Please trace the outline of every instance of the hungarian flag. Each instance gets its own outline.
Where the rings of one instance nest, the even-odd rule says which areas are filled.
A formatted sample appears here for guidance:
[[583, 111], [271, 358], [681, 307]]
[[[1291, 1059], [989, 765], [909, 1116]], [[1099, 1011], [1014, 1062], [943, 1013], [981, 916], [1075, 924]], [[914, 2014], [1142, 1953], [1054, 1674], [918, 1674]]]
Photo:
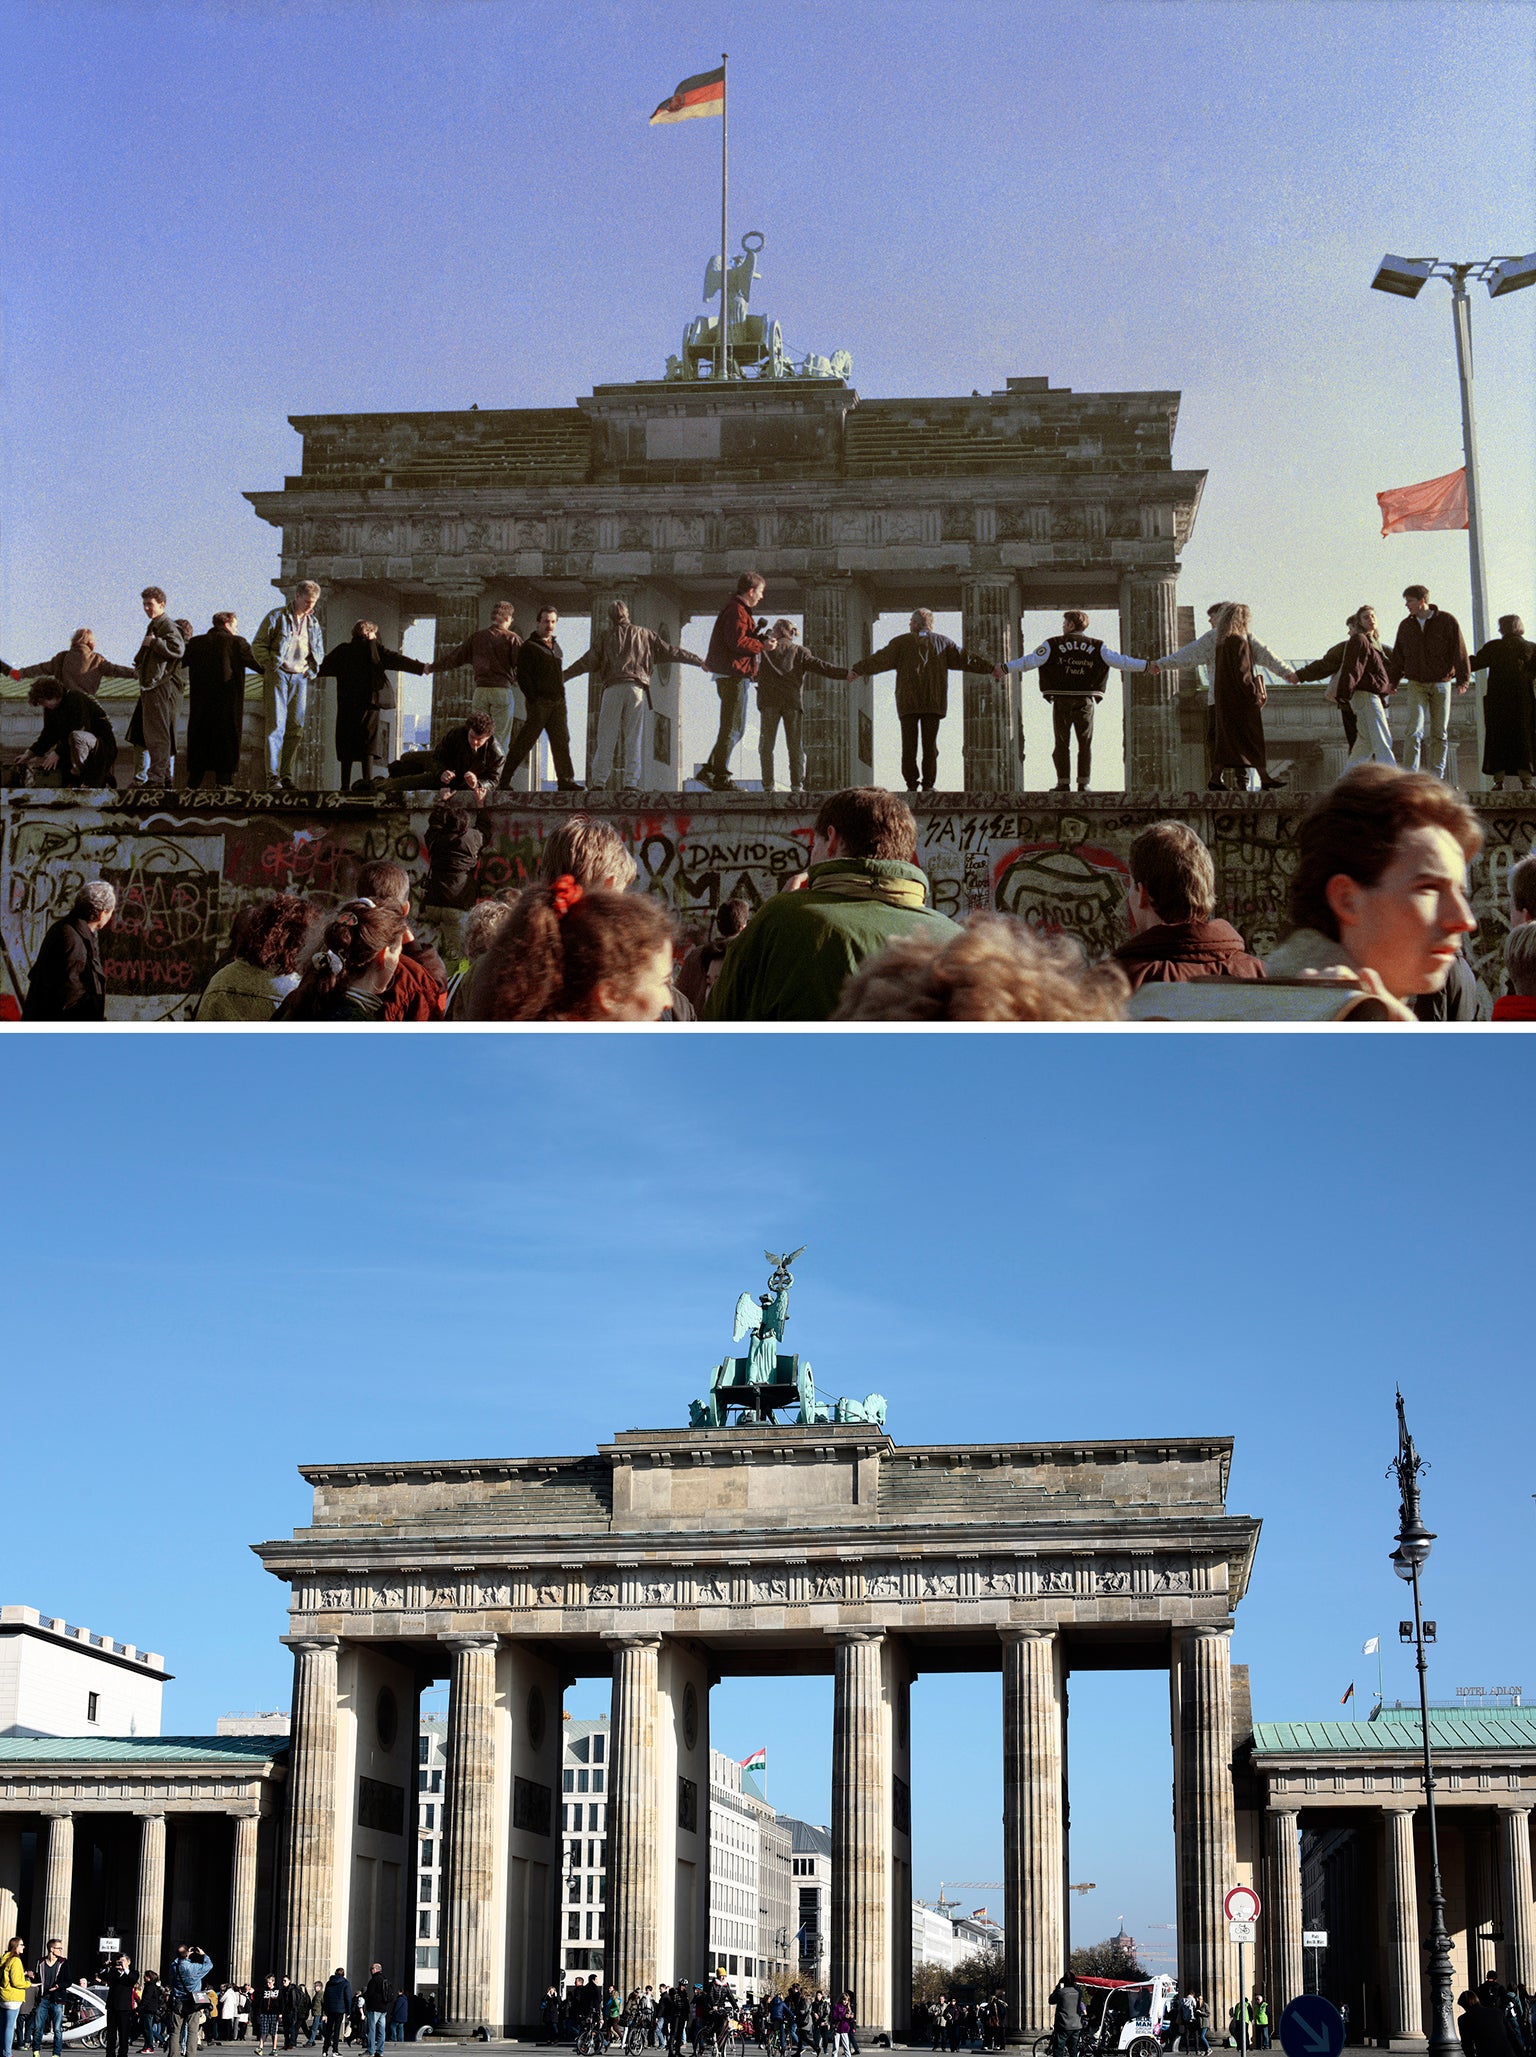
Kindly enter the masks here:
[[740, 1768], [745, 1771], [750, 1772], [766, 1771], [766, 1747], [760, 1747], [740, 1763]]
[[1376, 494], [1383, 521], [1382, 536], [1397, 532], [1465, 529], [1469, 526], [1465, 468], [1437, 478]]
[[650, 119], [650, 125], [671, 123], [693, 118], [723, 114], [725, 91], [725, 70], [723, 66], [711, 71], [685, 78], [675, 89], [670, 97], [657, 106]]

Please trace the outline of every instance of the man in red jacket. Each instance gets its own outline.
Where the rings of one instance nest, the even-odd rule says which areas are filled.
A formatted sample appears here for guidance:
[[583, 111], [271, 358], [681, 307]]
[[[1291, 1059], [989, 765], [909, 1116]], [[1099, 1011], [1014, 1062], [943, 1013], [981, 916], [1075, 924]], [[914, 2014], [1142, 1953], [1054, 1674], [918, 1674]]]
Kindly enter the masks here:
[[744, 734], [749, 683], [755, 678], [766, 624], [758, 620], [755, 613], [765, 594], [765, 581], [757, 572], [745, 572], [738, 578], [736, 592], [717, 616], [705, 660], [705, 668], [714, 674], [721, 707], [719, 731], [713, 748], [700, 774], [715, 791], [738, 790], [729, 774], [729, 759]]
[[1146, 982], [1173, 982], [1213, 978], [1263, 979], [1262, 962], [1247, 952], [1243, 937], [1225, 920], [1214, 919], [1215, 875], [1210, 851], [1185, 823], [1166, 821], [1150, 825], [1133, 840], [1128, 857], [1131, 882], [1126, 895], [1126, 912], [1133, 934], [1113, 955], [1136, 989]]

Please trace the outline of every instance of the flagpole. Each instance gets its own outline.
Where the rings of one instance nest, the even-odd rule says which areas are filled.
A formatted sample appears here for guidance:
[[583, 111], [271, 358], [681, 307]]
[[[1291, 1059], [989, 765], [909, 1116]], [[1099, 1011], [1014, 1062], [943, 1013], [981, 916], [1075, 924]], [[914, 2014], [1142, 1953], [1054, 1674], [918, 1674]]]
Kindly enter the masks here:
[[727, 281], [728, 103], [726, 74], [728, 54], [722, 52], [722, 182], [720, 263], [721, 275], [721, 297], [717, 359], [717, 379], [728, 379], [727, 306]]

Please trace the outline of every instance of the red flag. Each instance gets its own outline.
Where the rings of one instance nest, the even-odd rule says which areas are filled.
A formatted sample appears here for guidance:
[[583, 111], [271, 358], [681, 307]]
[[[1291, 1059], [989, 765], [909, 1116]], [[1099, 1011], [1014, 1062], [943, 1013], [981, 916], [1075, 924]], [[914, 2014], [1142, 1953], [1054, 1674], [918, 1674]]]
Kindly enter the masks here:
[[1343, 1696], [1339, 1704], [1342, 1706], [1348, 1703], [1353, 1696], [1354, 1692], [1354, 1685], [1353, 1681]]
[[1380, 493], [1376, 497], [1383, 516], [1382, 536], [1396, 532], [1465, 529], [1469, 526], [1465, 468], [1437, 478]]

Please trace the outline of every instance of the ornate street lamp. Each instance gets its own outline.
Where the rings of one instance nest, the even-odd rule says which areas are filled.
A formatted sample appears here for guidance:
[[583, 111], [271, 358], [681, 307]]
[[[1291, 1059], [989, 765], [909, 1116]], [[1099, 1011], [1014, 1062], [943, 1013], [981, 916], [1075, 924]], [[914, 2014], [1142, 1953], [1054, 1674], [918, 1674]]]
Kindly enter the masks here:
[[[1420, 1572], [1427, 1561], [1435, 1536], [1425, 1525], [1420, 1514], [1418, 1477], [1424, 1466], [1406, 1426], [1403, 1398], [1399, 1390], [1396, 1397], [1399, 1438], [1398, 1453], [1391, 1467], [1398, 1480], [1401, 1502], [1397, 1547], [1390, 1557], [1396, 1574], [1411, 1586], [1414, 1610], [1410, 1636], [1415, 1646], [1419, 1684], [1430, 1875], [1429, 1981], [1431, 2022], [1428, 2040], [1429, 2057], [1458, 2057], [1460, 2046], [1453, 2019], [1453, 1973], [1451, 1943], [1445, 1924], [1445, 1902], [1440, 1869], [1427, 1690], [1426, 1640], [1434, 1640], [1434, 1624], [1423, 1621], [1420, 1593]], [[1410, 1624], [1401, 1624], [1402, 1639], [1408, 1641]]]

